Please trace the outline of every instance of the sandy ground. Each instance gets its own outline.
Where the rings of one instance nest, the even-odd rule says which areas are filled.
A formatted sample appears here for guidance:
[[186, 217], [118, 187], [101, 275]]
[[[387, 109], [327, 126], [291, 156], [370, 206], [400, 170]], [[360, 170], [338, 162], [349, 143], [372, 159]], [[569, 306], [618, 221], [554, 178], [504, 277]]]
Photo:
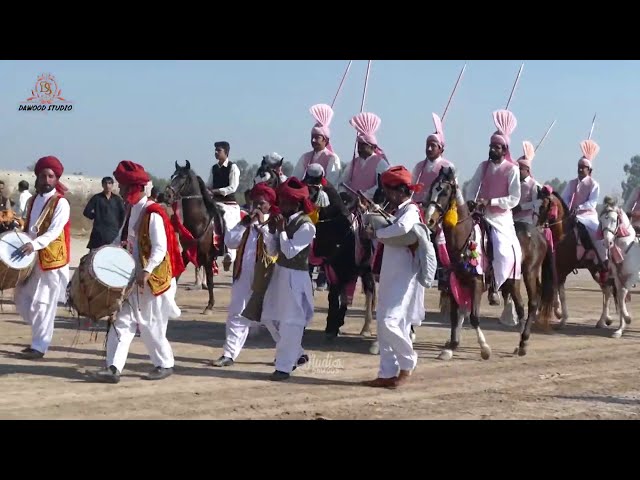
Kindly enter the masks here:
[[[327, 305], [326, 292], [316, 292], [316, 314], [302, 341], [312, 361], [296, 371], [288, 382], [270, 382], [267, 378], [273, 369], [274, 345], [267, 333], [249, 339], [235, 366], [221, 369], [206, 364], [221, 354], [231, 278], [226, 273], [217, 278], [215, 314], [202, 316], [207, 292], [185, 288], [194, 281], [192, 268], [182, 278], [178, 296], [183, 316], [170, 324], [168, 334], [176, 359], [175, 375], [157, 383], [140, 380], [152, 368], [140, 338], [134, 340], [121, 383], [113, 385], [91, 383], [84, 372], [103, 366], [104, 322], [96, 340], [82, 322], [60, 307], [52, 347], [44, 360], [28, 361], [17, 359], [14, 354], [30, 342], [30, 330], [15, 313], [11, 291], [4, 292], [0, 317], [0, 419], [118, 419], [123, 418], [228, 419], [637, 419], [640, 412], [640, 336], [635, 321], [620, 339], [609, 338], [619, 321], [613, 308], [614, 324], [607, 329], [594, 329], [601, 310], [601, 296], [592, 280], [582, 273], [569, 279], [567, 294], [571, 317], [565, 330], [548, 334], [534, 333], [527, 357], [513, 356], [519, 333], [498, 324], [499, 308], [483, 303], [481, 325], [494, 353], [488, 361], [482, 361], [474, 333], [467, 325], [463, 334], [463, 345], [449, 363], [435, 359], [449, 334], [448, 323], [437, 312], [437, 291], [427, 292], [428, 321], [418, 328], [415, 347], [419, 354], [419, 364], [410, 384], [398, 390], [381, 390], [357, 385], [361, 381], [376, 376], [379, 357], [367, 353], [372, 340], [358, 337], [363, 319], [364, 296], [357, 294], [342, 336], [332, 344], [325, 343], [323, 332]], [[74, 239], [74, 267], [85, 250], [86, 239]], [[630, 311], [637, 323], [640, 312], [636, 290]]]

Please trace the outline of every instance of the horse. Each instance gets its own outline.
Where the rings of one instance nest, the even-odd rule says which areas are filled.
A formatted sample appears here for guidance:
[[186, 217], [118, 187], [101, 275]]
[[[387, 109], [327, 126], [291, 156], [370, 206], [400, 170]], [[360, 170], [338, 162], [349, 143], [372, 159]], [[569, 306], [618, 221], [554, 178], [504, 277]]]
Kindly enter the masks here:
[[[569, 317], [566, 300], [565, 287], [566, 277], [572, 272], [577, 275], [577, 269], [588, 269], [593, 279], [600, 287], [603, 294], [603, 310], [595, 328], [600, 328], [611, 325], [612, 321], [609, 310], [612, 297], [617, 302], [614, 293], [615, 286], [613, 281], [601, 282], [599, 278], [599, 268], [589, 257], [587, 248], [585, 254], [578, 258], [578, 222], [560, 195], [548, 187], [543, 187], [538, 194], [538, 200], [541, 201], [538, 214], [538, 226], [550, 230], [555, 248], [555, 264], [556, 276], [554, 280], [554, 288], [557, 292], [554, 308], [555, 317], [561, 322], [555, 327], [559, 329], [564, 327]], [[589, 235], [583, 235], [584, 241], [591, 241], [585, 238]]]
[[[475, 330], [481, 351], [481, 359], [488, 360], [491, 355], [491, 349], [479, 325], [479, 313], [482, 295], [485, 288], [484, 273], [485, 267], [491, 268], [489, 258], [482, 265], [485, 235], [480, 227], [482, 220], [470, 207], [474, 207], [473, 202], [459, 204], [455, 201], [459, 188], [452, 168], [443, 168], [431, 186], [427, 199], [425, 219], [430, 230], [442, 229], [445, 244], [439, 247], [440, 259], [452, 282], [449, 289], [451, 336], [438, 358], [449, 361], [460, 344], [460, 332], [464, 318], [468, 315], [472, 326]], [[537, 322], [539, 316], [550, 315], [554, 298], [553, 281], [553, 258], [542, 233], [534, 225], [516, 222], [516, 232], [522, 251], [522, 275], [528, 295], [528, 313], [526, 322], [523, 301], [519, 288], [520, 281], [508, 278], [501, 288], [506, 310], [510, 305], [508, 296], [513, 300], [520, 325], [520, 342], [515, 352], [520, 356], [526, 355], [533, 323]], [[445, 214], [455, 208], [454, 221], [447, 221]], [[466, 299], [467, 308], [460, 308], [465, 291], [470, 298]], [[479, 250], [478, 254], [473, 254], [474, 250]]]
[[604, 208], [599, 217], [599, 223], [605, 245], [609, 253], [609, 271], [614, 280], [617, 292], [617, 303], [620, 307], [619, 311], [620, 327], [612, 334], [612, 338], [621, 338], [626, 324], [631, 324], [631, 316], [627, 308], [627, 296], [634, 284], [640, 281], [640, 240], [636, 237], [636, 233], [631, 225], [627, 216], [616, 204], [615, 200], [609, 197], [604, 198]]
[[[203, 266], [205, 271], [209, 296], [207, 307], [203, 310], [203, 314], [211, 313], [215, 304], [213, 274], [213, 265], [217, 257], [224, 255], [224, 240], [225, 224], [222, 210], [208, 193], [204, 181], [191, 169], [189, 160], [183, 168], [175, 161], [175, 171], [172, 175], [170, 184], [165, 188], [165, 195], [168, 203], [174, 206], [174, 216], [178, 217], [177, 207], [183, 211], [183, 224], [187, 232], [179, 232], [183, 249], [182, 255], [185, 265], [189, 263], [189, 250], [195, 241], [197, 246], [195, 259], [199, 265]], [[214, 245], [214, 234], [217, 240]], [[188, 238], [190, 233], [192, 239]], [[187, 238], [183, 238], [186, 234]]]

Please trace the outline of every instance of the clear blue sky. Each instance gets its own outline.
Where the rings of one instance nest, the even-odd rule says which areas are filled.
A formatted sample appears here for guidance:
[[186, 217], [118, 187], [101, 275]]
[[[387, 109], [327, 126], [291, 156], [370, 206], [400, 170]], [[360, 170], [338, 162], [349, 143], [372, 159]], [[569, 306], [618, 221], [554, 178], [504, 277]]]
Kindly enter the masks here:
[[[141, 163], [155, 175], [167, 177], [172, 173], [174, 162], [188, 159], [201, 176], [206, 176], [213, 160], [213, 141], [226, 139], [231, 145], [231, 158], [257, 163], [265, 153], [276, 151], [294, 163], [309, 148], [309, 132], [314, 123], [307, 109], [315, 103], [331, 102], [348, 61], [1, 61], [0, 168], [24, 168], [42, 155], [53, 154], [62, 160], [68, 173], [75, 171], [97, 176], [109, 175], [120, 160], [127, 159]], [[534, 176], [543, 182], [555, 176], [565, 180], [575, 177], [580, 141], [587, 138], [593, 115], [598, 112], [593, 138], [602, 146], [595, 164], [594, 177], [601, 183], [603, 194], [619, 191], [623, 164], [640, 151], [640, 88], [640, 61], [526, 61], [511, 108], [519, 122], [511, 140], [515, 157], [522, 155], [521, 142], [526, 139], [536, 144], [554, 118], [558, 121], [533, 161]], [[365, 109], [379, 115], [383, 121], [377, 137], [393, 164], [402, 164], [410, 168], [424, 157], [425, 137], [433, 131], [431, 111], [441, 114], [464, 61], [411, 61], [373, 60]], [[504, 107], [521, 61], [475, 61], [470, 61], [444, 125], [447, 144], [445, 156], [456, 164], [463, 182], [472, 175], [478, 163], [487, 158], [488, 142], [494, 127], [490, 112]], [[359, 111], [367, 60], [356, 60], [335, 106], [332, 143], [343, 162], [351, 160], [355, 132], [347, 120]], [[45, 72], [55, 75], [64, 96], [74, 103], [72, 113], [19, 113], [17, 105], [28, 97], [38, 75]]]

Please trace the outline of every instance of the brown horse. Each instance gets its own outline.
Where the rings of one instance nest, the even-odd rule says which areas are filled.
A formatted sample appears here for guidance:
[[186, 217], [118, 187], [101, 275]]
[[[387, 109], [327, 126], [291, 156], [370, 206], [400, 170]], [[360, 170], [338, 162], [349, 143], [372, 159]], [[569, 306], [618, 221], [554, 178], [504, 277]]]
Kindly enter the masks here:
[[[445, 213], [452, 209], [458, 188], [453, 168], [443, 168], [432, 185], [429, 194], [425, 217], [428, 227], [434, 231], [438, 226], [443, 229], [446, 249], [451, 260], [448, 270], [454, 273], [461, 287], [469, 288], [472, 293], [471, 307], [469, 313], [470, 323], [475, 330], [483, 359], [490, 358], [491, 350], [479, 326], [479, 311], [483, 292], [485, 288], [484, 275], [469, 270], [467, 266], [469, 255], [473, 241], [477, 249], [483, 249], [485, 233], [480, 233], [481, 238], [477, 238], [476, 225], [483, 220], [472, 212], [467, 204], [456, 205], [457, 221], [454, 226], [442, 221]], [[522, 273], [528, 297], [528, 314], [526, 322], [522, 322], [525, 315], [519, 280], [509, 279], [501, 287], [506, 309], [509, 304], [507, 300], [509, 295], [513, 300], [520, 325], [520, 341], [516, 351], [520, 356], [526, 355], [532, 325], [536, 322], [540, 312], [550, 312], [554, 298], [553, 282], [553, 258], [542, 233], [532, 225], [521, 223], [516, 223], [516, 232], [522, 251]], [[450, 288], [450, 305], [451, 337], [438, 358], [445, 360], [451, 359], [460, 342], [460, 332], [466, 312], [461, 310], [455, 300], [453, 292]]]
[[569, 317], [566, 301], [565, 284], [567, 276], [572, 272], [577, 273], [577, 269], [588, 269], [594, 280], [601, 288], [603, 295], [603, 310], [596, 327], [601, 328], [612, 324], [612, 319], [609, 313], [611, 299], [615, 298], [614, 291], [615, 287], [611, 281], [604, 284], [600, 283], [598, 265], [588, 257], [587, 252], [578, 259], [578, 223], [575, 216], [571, 214], [567, 205], [557, 192], [553, 192], [547, 188], [542, 188], [539, 193], [538, 198], [541, 202], [538, 217], [538, 225], [551, 231], [556, 252], [555, 259], [557, 299], [555, 303], [555, 315], [560, 321], [558, 328], [563, 328]]
[[[205, 270], [209, 300], [203, 314], [210, 314], [215, 304], [213, 289], [213, 265], [217, 257], [224, 255], [224, 237], [225, 225], [222, 211], [208, 194], [204, 182], [190, 167], [190, 163], [187, 159], [186, 166], [181, 167], [175, 162], [176, 169], [171, 178], [171, 182], [165, 192], [167, 203], [172, 204], [178, 203], [183, 214], [183, 225], [190, 232], [197, 244], [197, 261]], [[182, 256], [185, 265], [189, 262], [186, 255], [188, 244], [180, 239], [183, 246]], [[218, 246], [214, 246], [214, 233], [219, 237]]]

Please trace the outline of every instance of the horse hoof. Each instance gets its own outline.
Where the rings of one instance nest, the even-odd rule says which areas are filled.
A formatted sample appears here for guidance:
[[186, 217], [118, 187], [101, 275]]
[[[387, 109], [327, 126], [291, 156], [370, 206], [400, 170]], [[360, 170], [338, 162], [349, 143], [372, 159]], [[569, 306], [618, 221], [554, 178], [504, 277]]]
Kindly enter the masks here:
[[555, 309], [554, 314], [556, 317], [556, 319], [560, 320], [562, 317], [562, 312], [560, 310], [556, 310]]
[[373, 355], [378, 355], [379, 353], [379, 345], [377, 341], [372, 344], [372, 345], [369, 349], [369, 353]]
[[623, 317], [625, 322], [627, 325], [631, 324], [631, 320], [632, 321], [630, 314], [629, 316], [625, 316]]
[[440, 360], [448, 361], [452, 359], [453, 355], [453, 351], [450, 349], [443, 349], [437, 358]]
[[521, 356], [526, 356], [527, 352], [526, 347], [519, 347], [518, 350], [518, 356], [523, 357]]
[[364, 329], [360, 332], [360, 336], [367, 337], [371, 337], [372, 335], [371, 329], [367, 328], [365, 329]]
[[491, 354], [491, 348], [488, 346], [484, 347], [481, 347], [481, 357], [483, 360], [487, 360], [490, 358]]
[[516, 347], [514, 350], [513, 354], [515, 355], [519, 353], [519, 347]]
[[206, 309], [202, 312], [202, 315], [209, 315], [213, 313], [213, 310], [208, 308]]
[[622, 331], [618, 330], [611, 335], [612, 338], [621, 338], [622, 334]]

